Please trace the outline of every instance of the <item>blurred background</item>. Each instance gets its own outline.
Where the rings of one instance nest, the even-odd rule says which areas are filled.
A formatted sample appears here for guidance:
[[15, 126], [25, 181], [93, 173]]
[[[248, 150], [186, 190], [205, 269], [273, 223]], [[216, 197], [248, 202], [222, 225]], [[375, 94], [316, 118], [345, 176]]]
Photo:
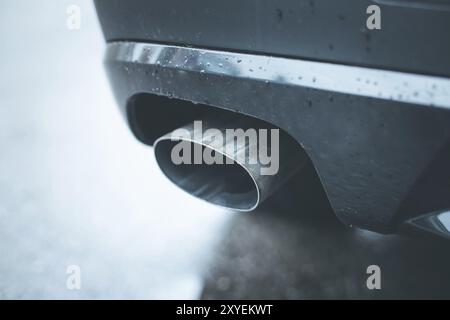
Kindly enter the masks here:
[[[295, 179], [255, 213], [241, 215], [210, 206], [180, 191], [159, 172], [151, 149], [136, 140], [121, 117], [111, 93], [102, 63], [105, 46], [92, 2], [88, 0], [9, 1], [0, 2], [0, 28], [2, 39], [0, 89], [0, 299], [140, 299], [289, 298], [450, 298], [449, 247], [446, 243], [398, 236], [383, 236], [342, 226], [335, 218], [315, 176], [311, 174]], [[374, 263], [382, 269], [382, 291], [369, 291], [366, 285], [367, 267]], [[81, 271], [81, 290], [69, 290], [66, 285], [69, 265], [78, 265]], [[81, 10], [80, 30], [70, 30], [67, 26], [67, 7], [77, 5]]]
[[[229, 214], [196, 200], [178, 190], [158, 170], [151, 149], [139, 143], [132, 135], [120, 115], [110, 90], [103, 66], [104, 42], [92, 1], [54, 1], [9, 0], [0, 2], [0, 26], [2, 42], [0, 86], [0, 298], [198, 298], [202, 288], [201, 274], [212, 246]], [[70, 291], [66, 287], [68, 265], [78, 265], [81, 269], [82, 291]], [[67, 28], [67, 8], [74, 4], [81, 8], [81, 29], [72, 31]]]

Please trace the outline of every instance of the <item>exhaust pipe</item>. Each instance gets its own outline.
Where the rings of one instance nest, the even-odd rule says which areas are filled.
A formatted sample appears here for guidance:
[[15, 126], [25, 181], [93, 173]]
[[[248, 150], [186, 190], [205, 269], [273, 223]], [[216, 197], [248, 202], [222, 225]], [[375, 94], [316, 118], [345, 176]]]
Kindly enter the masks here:
[[234, 210], [247, 212], [251, 211], [277, 190], [303, 167], [307, 162], [307, 156], [295, 140], [287, 134], [263, 121], [234, 116], [209, 119], [194, 122], [176, 130], [158, 139], [153, 146], [157, 162], [163, 173], [176, 185], [190, 194], [213, 204]]

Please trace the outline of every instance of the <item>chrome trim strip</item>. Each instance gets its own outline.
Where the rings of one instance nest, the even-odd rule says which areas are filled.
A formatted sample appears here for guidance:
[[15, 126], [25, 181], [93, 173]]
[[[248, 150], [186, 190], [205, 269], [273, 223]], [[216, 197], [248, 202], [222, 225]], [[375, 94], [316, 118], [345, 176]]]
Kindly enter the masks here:
[[249, 78], [254, 80], [291, 86], [296, 86], [333, 92], [419, 105], [430, 107], [437, 107], [450, 109], [450, 79], [440, 77], [352, 66], [285, 58], [256, 55], [183, 47], [155, 44], [128, 42], [116, 42], [108, 44], [106, 60], [137, 64], [156, 65], [166, 68], [171, 68], [181, 71], [196, 72], [207, 75], [220, 75], [243, 78]]
[[450, 2], [441, 0], [374, 0], [375, 4], [398, 7], [414, 9], [431, 10], [450, 11]]

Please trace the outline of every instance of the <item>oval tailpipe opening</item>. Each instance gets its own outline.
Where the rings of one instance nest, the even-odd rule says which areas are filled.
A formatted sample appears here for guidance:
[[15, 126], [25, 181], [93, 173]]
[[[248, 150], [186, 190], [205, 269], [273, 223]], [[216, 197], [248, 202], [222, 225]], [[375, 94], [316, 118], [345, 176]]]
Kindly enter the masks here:
[[190, 194], [213, 204], [239, 211], [251, 211], [278, 189], [307, 163], [307, 156], [294, 139], [285, 133], [263, 121], [236, 116], [219, 119], [210, 119], [199, 121], [195, 121], [160, 138], [154, 143], [154, 150], [157, 162], [163, 173], [176, 185]]

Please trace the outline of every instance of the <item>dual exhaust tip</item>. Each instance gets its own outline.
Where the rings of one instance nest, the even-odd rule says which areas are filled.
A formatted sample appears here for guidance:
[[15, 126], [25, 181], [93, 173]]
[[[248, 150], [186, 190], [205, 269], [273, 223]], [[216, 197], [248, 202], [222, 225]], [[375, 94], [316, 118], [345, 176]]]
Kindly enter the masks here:
[[302, 169], [307, 161], [307, 157], [296, 141], [287, 134], [263, 121], [235, 116], [196, 121], [173, 131], [156, 140], [154, 147], [156, 160], [162, 172], [178, 187], [192, 195], [215, 205], [238, 211], [247, 212], [252, 211]]

